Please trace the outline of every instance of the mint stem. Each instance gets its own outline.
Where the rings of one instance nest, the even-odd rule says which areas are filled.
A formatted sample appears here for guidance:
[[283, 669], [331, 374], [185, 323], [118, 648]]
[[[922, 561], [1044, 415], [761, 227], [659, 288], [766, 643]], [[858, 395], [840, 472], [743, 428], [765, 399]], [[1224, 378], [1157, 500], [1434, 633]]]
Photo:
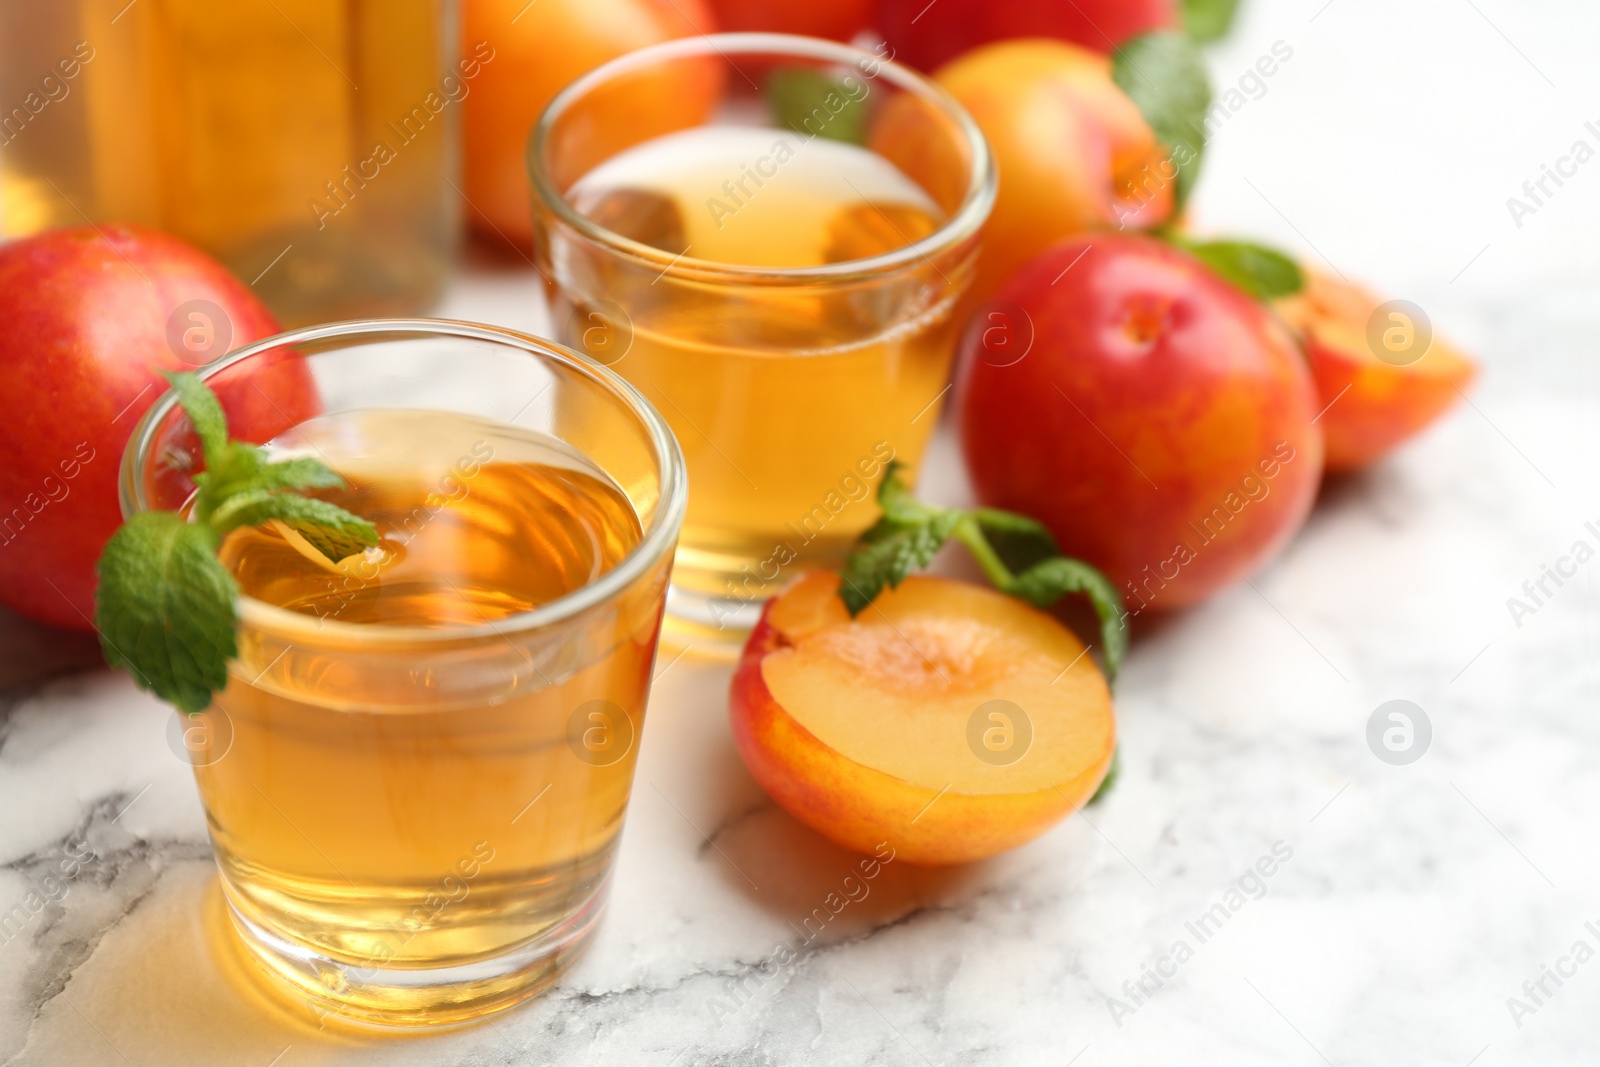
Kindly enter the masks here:
[[1003, 591], [1009, 591], [1015, 579], [1014, 575], [1001, 559], [983, 533], [975, 512], [968, 512], [957, 524], [953, 536], [968, 549], [992, 584]]

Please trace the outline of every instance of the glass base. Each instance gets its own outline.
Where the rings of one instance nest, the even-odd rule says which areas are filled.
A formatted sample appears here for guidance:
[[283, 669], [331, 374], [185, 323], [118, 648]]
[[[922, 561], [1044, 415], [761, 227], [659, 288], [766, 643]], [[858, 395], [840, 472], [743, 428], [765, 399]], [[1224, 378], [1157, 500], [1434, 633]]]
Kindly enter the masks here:
[[745, 600], [708, 595], [678, 586], [673, 586], [668, 590], [662, 640], [672, 646], [689, 650], [713, 658], [732, 659], [738, 656], [765, 607], [766, 599]]
[[226, 910], [245, 955], [267, 974], [279, 995], [310, 1010], [320, 1024], [341, 1023], [358, 1028], [402, 1029], [457, 1026], [512, 1007], [538, 994], [554, 982], [587, 947], [605, 909], [609, 880], [569, 917], [531, 941], [498, 956], [438, 968], [395, 968], [338, 961], [280, 936], [245, 916], [233, 898], [226, 878], [222, 878]]

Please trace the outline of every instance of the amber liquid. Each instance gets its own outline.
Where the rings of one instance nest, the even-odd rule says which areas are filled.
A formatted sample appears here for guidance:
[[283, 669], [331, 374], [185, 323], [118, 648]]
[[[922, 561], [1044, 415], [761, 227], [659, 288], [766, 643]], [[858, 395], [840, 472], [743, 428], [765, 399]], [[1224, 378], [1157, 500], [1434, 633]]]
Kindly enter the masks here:
[[[570, 337], [605, 361], [642, 390], [671, 425], [686, 455], [691, 492], [673, 576], [673, 585], [734, 602], [759, 602], [804, 567], [836, 565], [877, 514], [870, 495], [888, 458], [916, 464], [938, 419], [954, 342], [950, 312], [956, 292], [936, 271], [912, 284], [869, 277], [851, 286], [781, 287], [675, 284], [600, 275], [589, 294], [579, 284], [559, 287], [556, 317]], [[610, 159], [579, 180], [566, 195], [580, 211], [615, 231], [665, 251], [715, 263], [792, 268], [867, 259], [924, 238], [940, 228], [944, 216], [926, 194], [886, 160], [857, 146], [759, 128], [707, 127], [661, 137]], [[608, 311], [585, 300], [611, 301], [629, 316], [620, 338], [600, 330]]]
[[[229, 901], [250, 924], [349, 968], [285, 976], [333, 1000], [349, 993], [360, 1011], [407, 1012], [405, 997], [360, 1004], [349, 975], [409, 968], [446, 968], [504, 955], [535, 941], [594, 901], [604, 884], [627, 802], [655, 639], [649, 606], [599, 611], [538, 642], [518, 630], [516, 616], [594, 583], [640, 541], [640, 526], [627, 497], [584, 457], [548, 437], [437, 411], [370, 411], [309, 421], [277, 444], [288, 451], [321, 455], [350, 482], [347, 489], [323, 495], [375, 522], [383, 539], [379, 547], [334, 567], [276, 527], [235, 531], [221, 554], [246, 595], [305, 617], [305, 634], [286, 639], [246, 620], [229, 684], [206, 715], [233, 738], [224, 755], [195, 769]], [[473, 626], [461, 640], [428, 640], [428, 632]]]
[[[459, 102], [438, 105], [451, 42], [446, 5], [439, 0], [275, 0], [271, 3], [231, 3], [214, 0], [63, 0], [19, 16], [20, 36], [0, 43], [0, 61], [35, 81], [54, 70], [57, 96], [21, 128], [4, 132], [6, 166], [0, 169], [0, 231], [11, 237], [91, 219], [148, 225], [169, 232], [213, 254], [265, 299], [285, 325], [421, 311], [444, 283], [451, 254], [459, 197], [446, 185]], [[455, 78], [456, 95], [472, 86]]]

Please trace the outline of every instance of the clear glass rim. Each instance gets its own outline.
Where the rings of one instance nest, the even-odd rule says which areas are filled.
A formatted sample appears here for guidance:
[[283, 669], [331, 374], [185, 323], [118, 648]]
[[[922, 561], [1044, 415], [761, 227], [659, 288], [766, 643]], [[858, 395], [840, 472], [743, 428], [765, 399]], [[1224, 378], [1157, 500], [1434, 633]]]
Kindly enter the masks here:
[[[975, 121], [954, 97], [923, 75], [886, 57], [843, 43], [798, 35], [771, 33], [723, 33], [681, 38], [638, 49], [608, 62], [573, 81], [552, 99], [533, 126], [526, 148], [525, 163], [537, 197], [554, 215], [585, 238], [616, 253], [660, 267], [700, 277], [764, 283], [810, 284], [853, 280], [921, 262], [976, 235], [988, 217], [997, 191], [996, 173], [989, 147]], [[806, 267], [757, 267], [674, 255], [609, 230], [578, 213], [555, 186], [542, 162], [551, 129], [573, 102], [607, 80], [663, 61], [712, 54], [731, 63], [730, 53], [758, 53], [858, 65], [864, 60], [880, 67], [876, 75], [934, 104], [955, 124], [972, 148], [966, 193], [961, 204], [940, 229], [913, 243], [870, 258]]]
[[[622, 593], [669, 552], [679, 532], [687, 504], [686, 468], [679, 444], [661, 415], [636, 388], [605, 366], [558, 344], [515, 330], [458, 320], [421, 318], [392, 318], [343, 321], [286, 331], [235, 350], [194, 371], [203, 380], [268, 350], [313, 342], [380, 337], [384, 334], [443, 337], [496, 343], [560, 363], [602, 384], [644, 425], [661, 470], [659, 502], [651, 522], [636, 546], [612, 569], [593, 582], [535, 609], [476, 624], [433, 628], [381, 626], [315, 618], [240, 594], [240, 622], [275, 631], [312, 631], [320, 641], [355, 641], [363, 645], [449, 643], [527, 632], [554, 625]], [[124, 518], [153, 508], [145, 492], [143, 471], [160, 425], [177, 406], [177, 395], [169, 389], [160, 396], [135, 426], [123, 453], [119, 478], [119, 501]]]

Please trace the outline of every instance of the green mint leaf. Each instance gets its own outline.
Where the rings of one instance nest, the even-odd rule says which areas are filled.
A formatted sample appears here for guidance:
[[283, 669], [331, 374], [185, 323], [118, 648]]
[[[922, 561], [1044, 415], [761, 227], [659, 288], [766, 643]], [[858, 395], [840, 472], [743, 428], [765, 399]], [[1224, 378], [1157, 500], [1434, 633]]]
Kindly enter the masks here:
[[1157, 137], [1168, 149], [1177, 168], [1174, 214], [1183, 207], [1198, 175], [1206, 140], [1205, 116], [1213, 98], [1209, 78], [1200, 53], [1188, 36], [1172, 31], [1156, 31], [1130, 39], [1113, 54], [1113, 80], [1138, 106]]
[[198, 491], [192, 507], [193, 519], [207, 523], [217, 506], [254, 480], [267, 466], [266, 452], [262, 449], [246, 442], [229, 441], [212, 457], [207, 458], [207, 469], [192, 476]]
[[107, 663], [129, 669], [139, 685], [186, 712], [201, 712], [211, 703], [211, 694], [227, 685], [227, 662], [236, 654], [236, 583], [216, 557], [221, 537], [207, 525], [187, 522], [174, 512], [144, 512], [131, 517], [108, 541], [96, 567], [99, 575], [95, 619]]
[[1044, 561], [1016, 576], [1004, 590], [1041, 609], [1050, 607], [1066, 595], [1079, 593], [1088, 597], [1101, 620], [1102, 651], [1108, 682], [1114, 682], [1127, 646], [1128, 631], [1121, 598], [1113, 584], [1101, 571], [1084, 561], [1062, 557], [1056, 557]]
[[1223, 278], [1259, 300], [1266, 301], [1298, 292], [1304, 286], [1304, 274], [1296, 261], [1283, 253], [1255, 242], [1231, 240], [1196, 242], [1177, 239], [1173, 242], [1184, 248]]
[[1227, 35], [1237, 12], [1239, 0], [1182, 0], [1182, 24], [1190, 38], [1199, 43], [1208, 43], [1218, 40]]
[[320, 460], [313, 457], [297, 457], [264, 464], [246, 480], [239, 485], [239, 492], [265, 490], [270, 492], [282, 490], [303, 490], [341, 488], [345, 487], [345, 480]]
[[379, 543], [378, 533], [372, 523], [330, 502], [285, 492], [273, 493], [261, 490], [238, 493], [214, 512], [210, 523], [223, 533], [240, 526], [257, 526], [277, 519], [295, 530], [333, 563]]
[[267, 466], [268, 462], [265, 450], [247, 442], [229, 441], [215, 462], [208, 460], [207, 474], [212, 480], [212, 484], [217, 492], [232, 491], [254, 480]]
[[899, 533], [906, 529], [905, 525], [894, 522], [886, 516], [881, 516], [878, 520], [861, 535], [859, 540], [863, 544], [872, 544], [882, 541]]
[[794, 66], [772, 70], [767, 83], [767, 98], [773, 114], [779, 124], [807, 137], [820, 137], [863, 146], [866, 141], [867, 114], [862, 84], [858, 81], [838, 79], [814, 68]]
[[933, 508], [918, 501], [901, 477], [904, 465], [892, 459], [884, 468], [884, 474], [877, 493], [877, 500], [882, 514], [877, 522], [861, 535], [861, 541], [870, 544], [884, 540], [898, 533], [921, 527], [943, 513], [944, 509]]
[[1089, 806], [1095, 805], [1102, 801], [1111, 791], [1118, 779], [1121, 770], [1120, 753], [1120, 744], [1114, 749], [1113, 758], [1105, 776], [1095, 792], [1087, 802]]
[[219, 462], [228, 442], [227, 419], [216, 397], [195, 374], [188, 372], [163, 372], [163, 376], [177, 394], [179, 402], [200, 440], [207, 469], [211, 469]]
[[964, 515], [958, 509], [936, 514], [925, 523], [897, 531], [857, 550], [848, 560], [841, 574], [840, 594], [852, 618], [860, 613], [887, 587], [894, 588], [913, 572], [927, 567]]
[[329, 501], [297, 495], [297, 491], [340, 487], [344, 480], [318, 460], [303, 457], [269, 464], [266, 450], [247, 442], [228, 440], [226, 418], [213, 393], [192, 373], [166, 375], [201, 442], [205, 468], [193, 477], [198, 490], [186, 517], [175, 511], [140, 512], [127, 521], [109, 538], [97, 565], [96, 624], [108, 664], [129, 670], [140, 685], [187, 712], [202, 712], [227, 682], [229, 661], [237, 655], [237, 584], [217, 556], [224, 535], [237, 527], [278, 520], [287, 524], [335, 563], [379, 541], [374, 525]]
[[885, 517], [893, 521], [914, 525], [924, 521], [929, 518], [933, 510], [916, 499], [910, 487], [903, 479], [904, 464], [897, 460], [892, 460], [886, 465], [877, 496], [877, 501]]

